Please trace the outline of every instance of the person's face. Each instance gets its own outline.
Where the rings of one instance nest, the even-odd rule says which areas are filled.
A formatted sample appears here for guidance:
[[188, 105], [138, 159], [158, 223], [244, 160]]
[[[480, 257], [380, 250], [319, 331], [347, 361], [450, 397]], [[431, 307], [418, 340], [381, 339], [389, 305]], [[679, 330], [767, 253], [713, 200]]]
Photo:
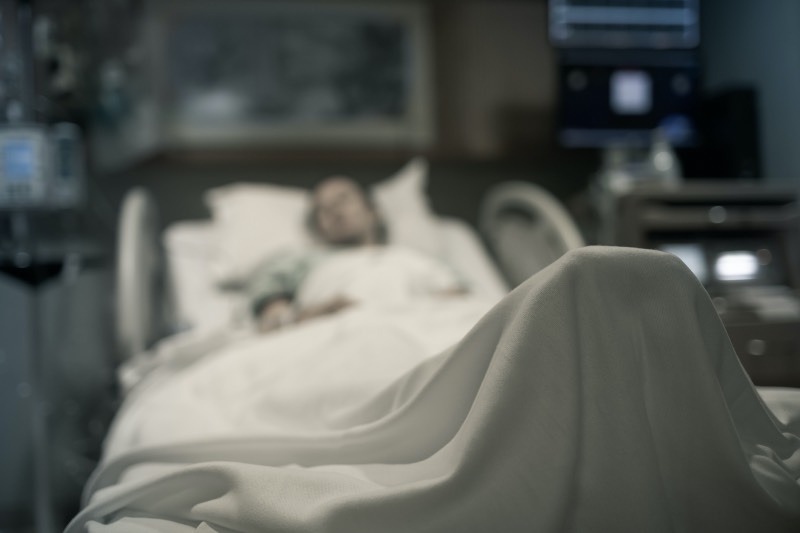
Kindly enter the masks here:
[[320, 184], [314, 191], [313, 200], [317, 229], [320, 236], [326, 243], [341, 245], [358, 245], [371, 244], [374, 240], [377, 218], [360, 188], [353, 182], [345, 178], [332, 178]]

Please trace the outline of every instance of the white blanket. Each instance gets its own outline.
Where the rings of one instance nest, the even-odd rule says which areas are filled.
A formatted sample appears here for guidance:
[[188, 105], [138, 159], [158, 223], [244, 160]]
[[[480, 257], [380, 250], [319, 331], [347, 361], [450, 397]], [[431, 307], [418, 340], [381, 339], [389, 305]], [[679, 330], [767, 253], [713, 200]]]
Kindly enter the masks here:
[[491, 310], [456, 345], [431, 358], [483, 311], [477, 302], [428, 302], [415, 309], [386, 310], [386, 317], [354, 311], [268, 339], [246, 338], [189, 366], [177, 359], [156, 372], [132, 394], [113, 431], [107, 456], [86, 491], [91, 500], [67, 531], [340, 531], [344, 532], [523, 531], [796, 531], [800, 520], [800, 440], [767, 410], [744, 373], [704, 289], [678, 260], [662, 253], [598, 248], [571, 253], [518, 288]]
[[460, 285], [453, 272], [443, 263], [414, 250], [397, 246], [378, 246], [374, 247], [359, 247], [337, 251], [314, 269], [303, 282], [297, 296], [297, 303], [301, 308], [324, 304], [340, 297], [356, 302], [381, 306], [395, 306], [447, 291], [458, 289]]

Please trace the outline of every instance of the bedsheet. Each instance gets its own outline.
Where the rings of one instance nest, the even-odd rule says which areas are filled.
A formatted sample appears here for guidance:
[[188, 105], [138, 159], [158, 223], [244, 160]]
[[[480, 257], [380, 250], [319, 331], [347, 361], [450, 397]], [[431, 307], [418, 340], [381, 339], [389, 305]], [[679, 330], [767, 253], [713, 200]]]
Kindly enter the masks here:
[[[677, 258], [648, 250], [586, 248], [568, 254], [517, 288], [470, 327], [469, 322], [482, 312], [478, 303], [451, 306], [449, 318], [441, 318], [440, 327], [427, 323], [449, 311], [395, 310], [414, 334], [390, 333], [376, 314], [374, 328], [355, 327], [366, 318], [354, 311], [268, 340], [246, 337], [189, 365], [188, 359], [163, 366], [134, 389], [109, 442], [109, 452], [87, 488], [88, 504], [66, 531], [796, 531], [800, 523], [800, 441], [791, 427], [771, 415], [739, 364], [723, 328], [702, 286]], [[293, 375], [312, 384], [327, 374], [326, 387], [293, 388], [285, 403], [280, 383], [270, 381], [283, 359], [290, 368], [290, 355], [279, 352], [293, 335], [303, 335], [309, 351], [298, 355], [323, 366]], [[461, 340], [449, 348], [444, 323], [468, 330]], [[293, 409], [289, 416], [274, 412], [273, 400]], [[258, 344], [269, 342], [271, 354], [259, 353]], [[247, 405], [223, 406], [247, 395]], [[228, 431], [241, 426], [249, 429], [243, 436]]]

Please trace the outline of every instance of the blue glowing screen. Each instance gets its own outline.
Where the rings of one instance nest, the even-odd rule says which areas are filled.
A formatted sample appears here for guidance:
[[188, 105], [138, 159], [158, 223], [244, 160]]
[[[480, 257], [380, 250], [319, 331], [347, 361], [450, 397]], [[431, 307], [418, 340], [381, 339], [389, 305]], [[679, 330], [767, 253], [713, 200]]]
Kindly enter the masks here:
[[33, 144], [28, 141], [22, 140], [13, 140], [5, 143], [2, 148], [3, 164], [3, 173], [7, 181], [26, 181], [33, 178], [35, 165]]

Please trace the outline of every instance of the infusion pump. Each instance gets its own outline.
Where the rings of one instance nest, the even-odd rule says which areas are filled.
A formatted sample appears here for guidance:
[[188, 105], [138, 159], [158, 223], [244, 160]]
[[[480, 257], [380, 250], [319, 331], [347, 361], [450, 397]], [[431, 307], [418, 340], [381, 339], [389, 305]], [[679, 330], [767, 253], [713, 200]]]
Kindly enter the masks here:
[[85, 174], [84, 155], [80, 130], [75, 124], [60, 123], [50, 126], [37, 124], [0, 126], [0, 209], [31, 209], [74, 208], [82, 203], [85, 191]]

